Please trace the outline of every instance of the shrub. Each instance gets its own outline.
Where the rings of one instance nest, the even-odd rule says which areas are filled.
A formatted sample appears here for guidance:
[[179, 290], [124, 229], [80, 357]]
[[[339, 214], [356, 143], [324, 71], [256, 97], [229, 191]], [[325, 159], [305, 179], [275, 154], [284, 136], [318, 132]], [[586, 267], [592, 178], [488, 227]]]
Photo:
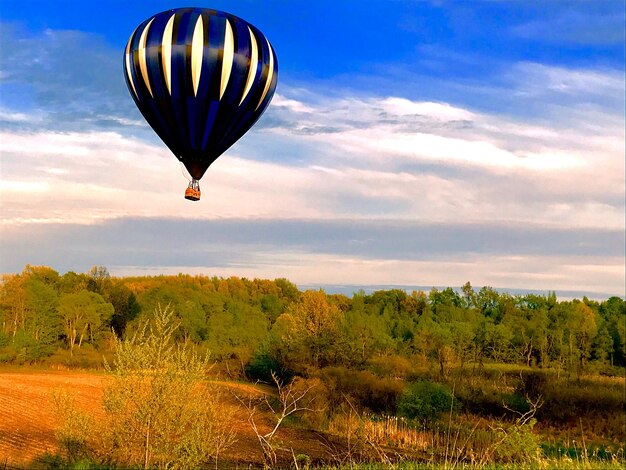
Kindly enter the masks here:
[[520, 395], [535, 399], [540, 396], [543, 396], [545, 392], [545, 388], [548, 383], [549, 376], [544, 372], [536, 371], [524, 372], [521, 376], [521, 380], [516, 389], [516, 390]]
[[52, 395], [52, 399], [56, 413], [61, 418], [61, 426], [57, 429], [55, 433], [68, 462], [77, 462], [91, 456], [89, 441], [89, 437], [93, 430], [93, 423], [91, 417], [86, 413], [78, 409], [76, 405], [74, 396], [64, 391], [55, 391]]
[[498, 432], [501, 437], [499, 444], [495, 448], [495, 457], [497, 461], [509, 463], [528, 463], [536, 461], [540, 454], [539, 438], [532, 431], [537, 421], [533, 418], [524, 423], [519, 422], [505, 430], [502, 426]]
[[103, 354], [95, 349], [92, 344], [83, 344], [80, 348], [76, 348], [73, 354], [68, 350], [60, 348], [55, 351], [50, 357], [46, 358], [43, 362], [49, 365], [53, 365], [66, 367], [70, 369], [101, 369], [103, 366]]
[[295, 456], [295, 460], [297, 465], [297, 468], [302, 468], [303, 470], [307, 470], [311, 467], [311, 463], [312, 461], [310, 456], [306, 454], [299, 454]]
[[488, 383], [483, 383], [478, 385], [465, 385], [456, 389], [455, 393], [460, 402], [462, 402], [464, 410], [471, 413], [484, 416], [499, 417], [508, 412], [503, 405], [507, 402], [506, 397], [498, 388]]
[[293, 390], [297, 395], [304, 394], [301, 404], [304, 408], [297, 417], [305, 425], [315, 429], [322, 427], [329, 417], [327, 411], [330, 407], [328, 400], [328, 390], [325, 385], [319, 378], [303, 378], [297, 377], [293, 379]]
[[548, 422], [554, 424], [577, 426], [584, 426], [584, 429], [619, 440], [624, 440], [626, 437], [624, 423], [624, 409], [626, 405], [623, 380], [616, 380], [613, 384], [610, 380], [602, 381], [598, 378], [594, 380], [585, 380], [570, 382], [563, 381], [545, 384], [542, 395], [546, 404], [537, 412], [537, 418], [543, 423]]
[[38, 341], [32, 336], [28, 334], [23, 330], [19, 330], [15, 336], [9, 339], [9, 336], [4, 334], [0, 335], [0, 362], [10, 362], [20, 365], [33, 363], [52, 354], [54, 347], [52, 343], [44, 341]]
[[280, 363], [265, 351], [261, 350], [255, 354], [245, 368], [246, 376], [251, 380], [272, 383], [272, 372], [283, 382], [288, 383], [293, 377], [293, 372], [284, 368]]
[[395, 355], [390, 356], [386, 356], [374, 358], [369, 361], [369, 368], [376, 374], [382, 377], [399, 378], [405, 379], [413, 370], [413, 366], [410, 360], [405, 357]]
[[411, 419], [423, 421], [434, 421], [443, 413], [451, 410], [457, 410], [461, 407], [459, 401], [454, 399], [454, 396], [448, 387], [444, 385], [424, 380], [410, 384], [399, 398], [397, 406], [398, 415]]
[[335, 408], [349, 400], [351, 404], [361, 409], [366, 409], [378, 413], [383, 412], [391, 414], [395, 413], [397, 400], [404, 386], [404, 381], [387, 378], [380, 378], [368, 371], [355, 371], [342, 367], [329, 367], [319, 371], [319, 377], [326, 386], [328, 391], [328, 403]]
[[172, 310], [157, 307], [152, 325], [145, 323], [130, 339], [117, 342], [113, 364], [106, 369], [113, 376], [104, 394], [105, 425], [102, 440], [107, 460], [129, 468], [142, 463], [145, 468], [205, 468], [210, 459], [217, 458], [234, 440], [234, 433], [231, 422], [232, 408], [221, 406], [218, 390], [209, 383], [204, 382], [209, 366], [208, 356], [200, 357], [187, 345], [176, 345], [172, 342], [179, 325], [174, 322]]
[[11, 339], [8, 333], [3, 332], [5, 331], [0, 330], [0, 348], [3, 348], [10, 344], [11, 340]]

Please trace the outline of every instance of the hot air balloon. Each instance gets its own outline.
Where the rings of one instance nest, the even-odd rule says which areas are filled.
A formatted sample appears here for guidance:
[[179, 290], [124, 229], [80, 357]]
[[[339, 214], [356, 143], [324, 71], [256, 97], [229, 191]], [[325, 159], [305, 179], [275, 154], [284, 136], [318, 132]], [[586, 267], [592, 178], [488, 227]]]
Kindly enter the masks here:
[[269, 105], [277, 85], [278, 67], [276, 55], [269, 41], [256, 27], [233, 15], [215, 10], [200, 8], [178, 8], [159, 13], [141, 23], [131, 35], [124, 53], [124, 73], [129, 91], [141, 113], [156, 133], [186, 168], [192, 179], [185, 193], [185, 199], [200, 200], [199, 181], [212, 163], [250, 129]]

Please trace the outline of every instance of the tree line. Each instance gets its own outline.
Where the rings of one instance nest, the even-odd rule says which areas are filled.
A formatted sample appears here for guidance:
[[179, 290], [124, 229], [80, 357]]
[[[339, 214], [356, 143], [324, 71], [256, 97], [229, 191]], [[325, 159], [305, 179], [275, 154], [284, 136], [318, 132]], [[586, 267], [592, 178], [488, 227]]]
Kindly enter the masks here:
[[287, 279], [266, 280], [183, 275], [138, 277], [111, 277], [105, 267], [94, 267], [87, 273], [68, 272], [62, 275], [49, 267], [27, 265], [21, 274], [3, 274], [0, 286], [0, 361], [22, 363], [59, 360], [70, 363], [91, 358], [97, 363], [110, 351], [116, 340], [131, 333], [160, 306], [171, 306], [180, 324], [175, 341], [195, 346], [199, 352], [210, 351], [212, 359], [233, 367], [237, 373], [253, 378], [268, 379], [273, 370], [285, 377], [311, 375], [324, 368], [337, 367], [403, 376], [405, 370], [417, 364], [430, 367], [445, 378], [451, 367], [479, 367], [487, 362], [519, 364], [531, 367], [556, 369], [560, 373], [578, 375], [590, 371], [618, 374], [626, 364], [626, 302], [617, 296], [600, 302], [587, 299], [558, 301], [555, 295], [510, 295], [486, 286], [475, 290], [468, 281], [459, 291], [451, 288], [408, 292], [399, 289], [382, 290], [367, 294], [361, 291], [350, 297], [318, 291], [301, 291]]

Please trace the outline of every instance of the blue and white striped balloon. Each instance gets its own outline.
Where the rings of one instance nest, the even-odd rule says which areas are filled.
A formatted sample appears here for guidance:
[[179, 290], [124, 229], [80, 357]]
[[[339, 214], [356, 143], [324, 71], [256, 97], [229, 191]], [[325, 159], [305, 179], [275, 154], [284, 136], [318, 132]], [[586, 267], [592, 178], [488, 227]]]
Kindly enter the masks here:
[[254, 124], [267, 107], [275, 91], [278, 74], [277, 58], [269, 41], [256, 27], [233, 15], [215, 10], [199, 8], [178, 8], [159, 13], [140, 24], [130, 37], [124, 55], [124, 70], [127, 86], [137, 106], [146, 120], [163, 141], [184, 165], [195, 180], [199, 180], [210, 165]]

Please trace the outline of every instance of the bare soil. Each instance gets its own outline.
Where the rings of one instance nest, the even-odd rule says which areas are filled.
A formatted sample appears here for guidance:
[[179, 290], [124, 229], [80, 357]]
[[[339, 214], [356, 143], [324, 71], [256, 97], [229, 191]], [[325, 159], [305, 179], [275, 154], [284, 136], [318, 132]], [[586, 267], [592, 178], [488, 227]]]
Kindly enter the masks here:
[[[0, 468], [24, 468], [45, 452], [56, 453], [60, 450], [54, 432], [59, 424], [52, 403], [53, 390], [65, 390], [74, 394], [76, 405], [96, 418], [102, 414], [102, 396], [108, 377], [102, 373], [43, 370], [0, 370]], [[262, 454], [256, 437], [247, 421], [247, 411], [238, 408], [233, 424], [237, 441], [221, 458], [221, 462], [244, 467], [261, 465]], [[328, 458], [324, 437], [312, 431], [295, 427], [284, 427], [278, 433], [284, 447], [293, 449], [293, 455], [305, 454], [316, 460]], [[238, 395], [260, 395], [264, 393], [273, 393], [271, 387], [232, 382], [218, 382], [220, 386], [233, 390]], [[261, 431], [269, 430], [272, 422], [270, 413], [263, 413], [259, 415]], [[223, 407], [239, 407], [236, 398], [230, 393], [225, 393]], [[282, 459], [292, 458], [291, 452], [283, 452]]]

